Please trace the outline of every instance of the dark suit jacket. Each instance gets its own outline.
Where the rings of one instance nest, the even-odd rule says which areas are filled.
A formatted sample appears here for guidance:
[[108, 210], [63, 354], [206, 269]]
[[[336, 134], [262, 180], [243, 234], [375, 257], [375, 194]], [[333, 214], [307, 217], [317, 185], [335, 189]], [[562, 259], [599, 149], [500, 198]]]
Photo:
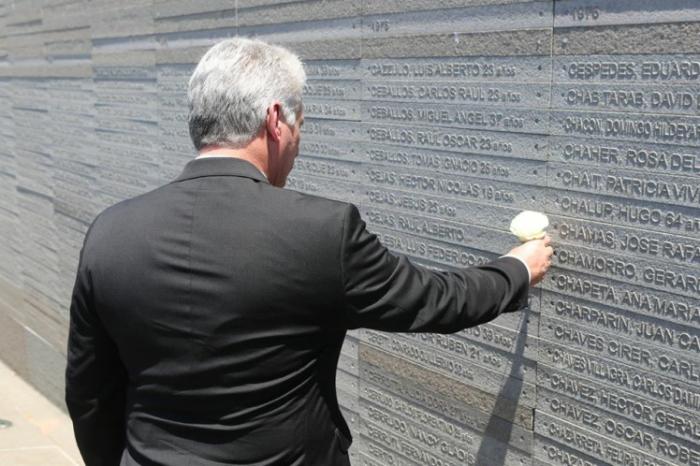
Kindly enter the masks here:
[[459, 272], [435, 272], [412, 265], [407, 259], [392, 254], [370, 233], [353, 205], [272, 187], [251, 163], [229, 158], [209, 158], [190, 161], [175, 182], [113, 206], [98, 215], [85, 236], [71, 305], [66, 380], [66, 399], [79, 447], [88, 466], [127, 464], [154, 465], [347, 465], [350, 434], [338, 408], [334, 383], [338, 355], [347, 329], [362, 327], [401, 332], [452, 332], [491, 320], [503, 312], [516, 310], [526, 302], [528, 290], [527, 268], [515, 258], [501, 258], [488, 265]]

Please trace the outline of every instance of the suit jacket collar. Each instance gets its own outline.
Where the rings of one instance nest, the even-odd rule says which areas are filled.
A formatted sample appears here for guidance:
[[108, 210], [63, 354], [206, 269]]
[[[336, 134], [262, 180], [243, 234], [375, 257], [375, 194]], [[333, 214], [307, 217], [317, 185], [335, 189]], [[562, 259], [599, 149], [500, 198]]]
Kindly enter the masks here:
[[212, 176], [232, 176], [248, 178], [267, 183], [269, 183], [263, 174], [253, 165], [250, 162], [232, 157], [211, 157], [207, 158], [193, 159], [186, 164], [182, 172], [174, 181], [175, 182], [201, 177]]

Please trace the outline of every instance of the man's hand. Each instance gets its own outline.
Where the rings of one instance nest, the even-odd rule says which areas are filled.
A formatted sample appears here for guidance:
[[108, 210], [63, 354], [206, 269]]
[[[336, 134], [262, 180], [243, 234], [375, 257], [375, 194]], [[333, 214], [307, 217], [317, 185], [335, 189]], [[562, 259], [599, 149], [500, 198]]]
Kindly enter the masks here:
[[553, 254], [553, 249], [550, 245], [551, 239], [548, 234], [543, 239], [537, 240], [530, 240], [511, 250], [507, 255], [516, 257], [524, 261], [527, 265], [530, 271], [531, 276], [530, 285], [533, 286], [541, 281], [551, 265], [551, 258]]

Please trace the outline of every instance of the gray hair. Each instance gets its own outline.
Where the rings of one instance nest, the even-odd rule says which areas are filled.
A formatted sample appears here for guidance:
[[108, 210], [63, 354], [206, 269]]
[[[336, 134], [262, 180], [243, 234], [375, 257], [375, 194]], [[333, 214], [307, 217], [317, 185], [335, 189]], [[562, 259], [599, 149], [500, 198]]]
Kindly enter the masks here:
[[284, 48], [256, 40], [241, 38], [232, 38], [220, 42], [209, 49], [199, 62], [189, 81], [188, 96], [189, 111], [188, 122], [190, 135], [196, 149], [213, 144], [239, 149], [255, 138], [265, 121], [267, 108], [277, 99], [281, 102], [282, 115], [288, 124], [294, 124], [302, 109], [302, 92], [306, 77], [301, 61], [296, 55]]

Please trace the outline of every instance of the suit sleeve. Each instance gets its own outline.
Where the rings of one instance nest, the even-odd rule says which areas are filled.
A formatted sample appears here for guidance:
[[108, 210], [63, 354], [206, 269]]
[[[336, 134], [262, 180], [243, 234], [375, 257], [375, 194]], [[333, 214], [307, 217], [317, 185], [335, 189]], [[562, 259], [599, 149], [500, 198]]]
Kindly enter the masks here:
[[70, 307], [70, 324], [67, 350], [66, 385], [65, 399], [73, 424], [76, 441], [86, 466], [118, 465], [125, 445], [125, 399], [127, 376], [116, 347], [102, 325], [95, 311], [91, 277], [86, 258], [89, 229], [80, 254], [80, 259]]
[[351, 205], [346, 213], [342, 236], [341, 254], [343, 283], [345, 292], [345, 316], [347, 329], [363, 327], [386, 331], [451, 333], [492, 320], [502, 313], [515, 311], [526, 306], [529, 287], [527, 267], [513, 257], [502, 257], [487, 264], [458, 271], [438, 272], [414, 265], [404, 257], [395, 255], [386, 249], [375, 236], [367, 231], [356, 207]]

